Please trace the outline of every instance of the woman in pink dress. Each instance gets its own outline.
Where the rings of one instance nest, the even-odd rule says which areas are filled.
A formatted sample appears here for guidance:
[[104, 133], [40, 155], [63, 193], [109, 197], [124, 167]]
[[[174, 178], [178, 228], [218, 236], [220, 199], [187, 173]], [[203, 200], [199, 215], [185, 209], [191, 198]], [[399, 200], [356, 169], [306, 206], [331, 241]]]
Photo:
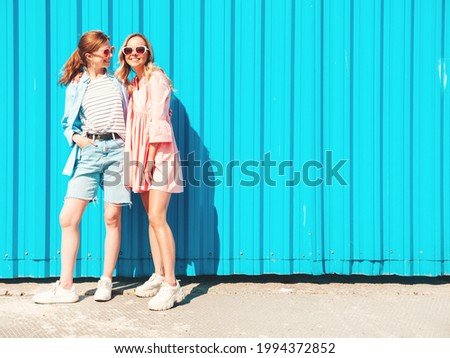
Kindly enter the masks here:
[[[130, 96], [126, 129], [125, 154], [125, 184], [137, 193], [141, 193], [141, 198], [149, 219], [149, 238], [155, 272], [145, 283], [136, 289], [136, 295], [140, 297], [152, 297], [148, 304], [150, 310], [167, 310], [183, 300], [183, 295], [179, 282], [175, 277], [175, 244], [172, 232], [166, 220], [166, 216], [171, 194], [183, 192], [181, 166], [170, 117], [170, 100], [172, 89], [172, 83], [163, 70], [154, 63], [153, 51], [150, 43], [144, 35], [136, 33], [128, 36], [124, 42], [119, 55], [120, 66], [116, 72], [116, 77], [128, 85]], [[130, 83], [128, 79], [131, 69], [137, 74]]]

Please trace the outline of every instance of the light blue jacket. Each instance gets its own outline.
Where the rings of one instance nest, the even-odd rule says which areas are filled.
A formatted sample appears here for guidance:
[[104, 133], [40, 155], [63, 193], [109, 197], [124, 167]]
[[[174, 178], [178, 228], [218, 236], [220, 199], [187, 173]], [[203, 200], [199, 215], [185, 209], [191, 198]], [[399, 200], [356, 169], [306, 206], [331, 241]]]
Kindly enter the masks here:
[[[90, 78], [85, 72], [78, 83], [70, 83], [66, 90], [65, 111], [61, 122], [64, 130], [64, 135], [66, 136], [69, 146], [73, 148], [64, 167], [63, 174], [72, 176], [78, 154], [79, 147], [73, 142], [72, 136], [76, 133], [81, 134], [82, 132], [82, 123], [80, 117], [80, 112], [82, 100], [88, 85], [90, 82]], [[126, 121], [127, 115], [128, 93], [127, 88], [112, 75], [108, 73], [107, 75], [117, 88], [121, 94], [122, 100], [122, 104], [124, 115], [124, 121]]]

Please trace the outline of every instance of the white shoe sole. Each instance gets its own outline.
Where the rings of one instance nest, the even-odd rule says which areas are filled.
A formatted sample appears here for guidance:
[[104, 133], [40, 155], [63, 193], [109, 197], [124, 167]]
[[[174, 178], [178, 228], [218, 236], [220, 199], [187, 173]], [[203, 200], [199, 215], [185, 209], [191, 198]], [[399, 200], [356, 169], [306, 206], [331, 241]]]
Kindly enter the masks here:
[[151, 305], [151, 302], [149, 302], [148, 307], [149, 310], [160, 311], [167, 310], [172, 308], [176, 305], [175, 304], [181, 303], [184, 298], [183, 294], [181, 293], [178, 294], [173, 296], [172, 296], [170, 300], [167, 301], [164, 305], [156, 306]]
[[63, 299], [60, 298], [52, 300], [43, 300], [35, 299], [33, 296], [32, 300], [37, 304], [66, 304], [75, 303], [79, 301], [79, 297], [74, 297]]
[[136, 296], [142, 298], [147, 298], [155, 296], [159, 291], [160, 289], [160, 287], [149, 290], [140, 290], [137, 288], [136, 287], [135, 294]]

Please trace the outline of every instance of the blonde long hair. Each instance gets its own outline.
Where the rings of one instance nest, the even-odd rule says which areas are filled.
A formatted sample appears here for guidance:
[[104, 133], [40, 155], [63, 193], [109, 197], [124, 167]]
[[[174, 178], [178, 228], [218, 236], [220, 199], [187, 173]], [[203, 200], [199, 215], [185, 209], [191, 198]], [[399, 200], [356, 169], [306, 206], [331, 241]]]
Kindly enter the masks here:
[[154, 55], [152, 47], [148, 39], [143, 34], [139, 33], [133, 33], [128, 36], [125, 40], [119, 52], [119, 61], [120, 65], [115, 74], [116, 78], [118, 79], [126, 85], [127, 85], [130, 94], [135, 90], [134, 86], [130, 83], [129, 79], [129, 75], [131, 71], [131, 66], [126, 62], [125, 57], [121, 49], [126, 46], [129, 40], [134, 37], [140, 37], [144, 41], [146, 46], [149, 50], [147, 60], [144, 66], [144, 73], [146, 78], [149, 79], [154, 71], [161, 71], [166, 78], [169, 83], [171, 89], [173, 90], [173, 86], [172, 82], [161, 67], [157, 66], [154, 62]]
[[105, 43], [109, 41], [109, 37], [100, 30], [92, 30], [84, 33], [79, 40], [77, 48], [72, 54], [66, 62], [63, 67], [63, 72], [61, 77], [58, 82], [59, 84], [63, 85], [67, 85], [72, 82], [72, 80], [78, 73], [83, 72], [84, 68], [88, 66], [86, 54], [95, 52]]

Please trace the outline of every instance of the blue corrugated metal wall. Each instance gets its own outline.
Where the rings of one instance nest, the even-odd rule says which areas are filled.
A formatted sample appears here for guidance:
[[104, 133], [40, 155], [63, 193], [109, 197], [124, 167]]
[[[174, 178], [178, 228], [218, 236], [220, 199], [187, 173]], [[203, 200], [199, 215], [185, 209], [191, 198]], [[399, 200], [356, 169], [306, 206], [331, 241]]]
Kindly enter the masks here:
[[[100, 28], [111, 36], [111, 43], [118, 48], [129, 32], [144, 32], [153, 43], [157, 61], [173, 79], [177, 93], [172, 103], [175, 134], [184, 160], [193, 152], [203, 166], [184, 173], [186, 177], [201, 178], [202, 174], [212, 173], [208, 179], [223, 182], [219, 185], [189, 185], [184, 194], [172, 197], [169, 219], [177, 242], [177, 274], [258, 274], [268, 273], [441, 275], [450, 273], [450, 127], [449, 122], [450, 100], [446, 71], [450, 61], [450, 2], [445, 0], [132, 0], [1, 0], [0, 27], [1, 66], [5, 80], [0, 95], [4, 126], [0, 144], [3, 166], [0, 187], [3, 203], [0, 214], [0, 278], [59, 276], [60, 264], [60, 231], [58, 219], [68, 179], [60, 174], [69, 151], [60, 126], [65, 90], [57, 85], [59, 71], [83, 32]], [[124, 211], [123, 242], [116, 274], [137, 277], [151, 272], [145, 215], [138, 197], [134, 197], [134, 209]], [[101, 273], [104, 229], [102, 221], [102, 199], [98, 206], [89, 205], [81, 226], [82, 238], [76, 276], [97, 276]], [[314, 181], [329, 174], [331, 157], [332, 165], [347, 160], [338, 172], [349, 185], [343, 185], [334, 178], [331, 185]], [[303, 170], [309, 162], [309, 182], [288, 186], [285, 182]], [[258, 175], [262, 179], [255, 185], [248, 184]]]

